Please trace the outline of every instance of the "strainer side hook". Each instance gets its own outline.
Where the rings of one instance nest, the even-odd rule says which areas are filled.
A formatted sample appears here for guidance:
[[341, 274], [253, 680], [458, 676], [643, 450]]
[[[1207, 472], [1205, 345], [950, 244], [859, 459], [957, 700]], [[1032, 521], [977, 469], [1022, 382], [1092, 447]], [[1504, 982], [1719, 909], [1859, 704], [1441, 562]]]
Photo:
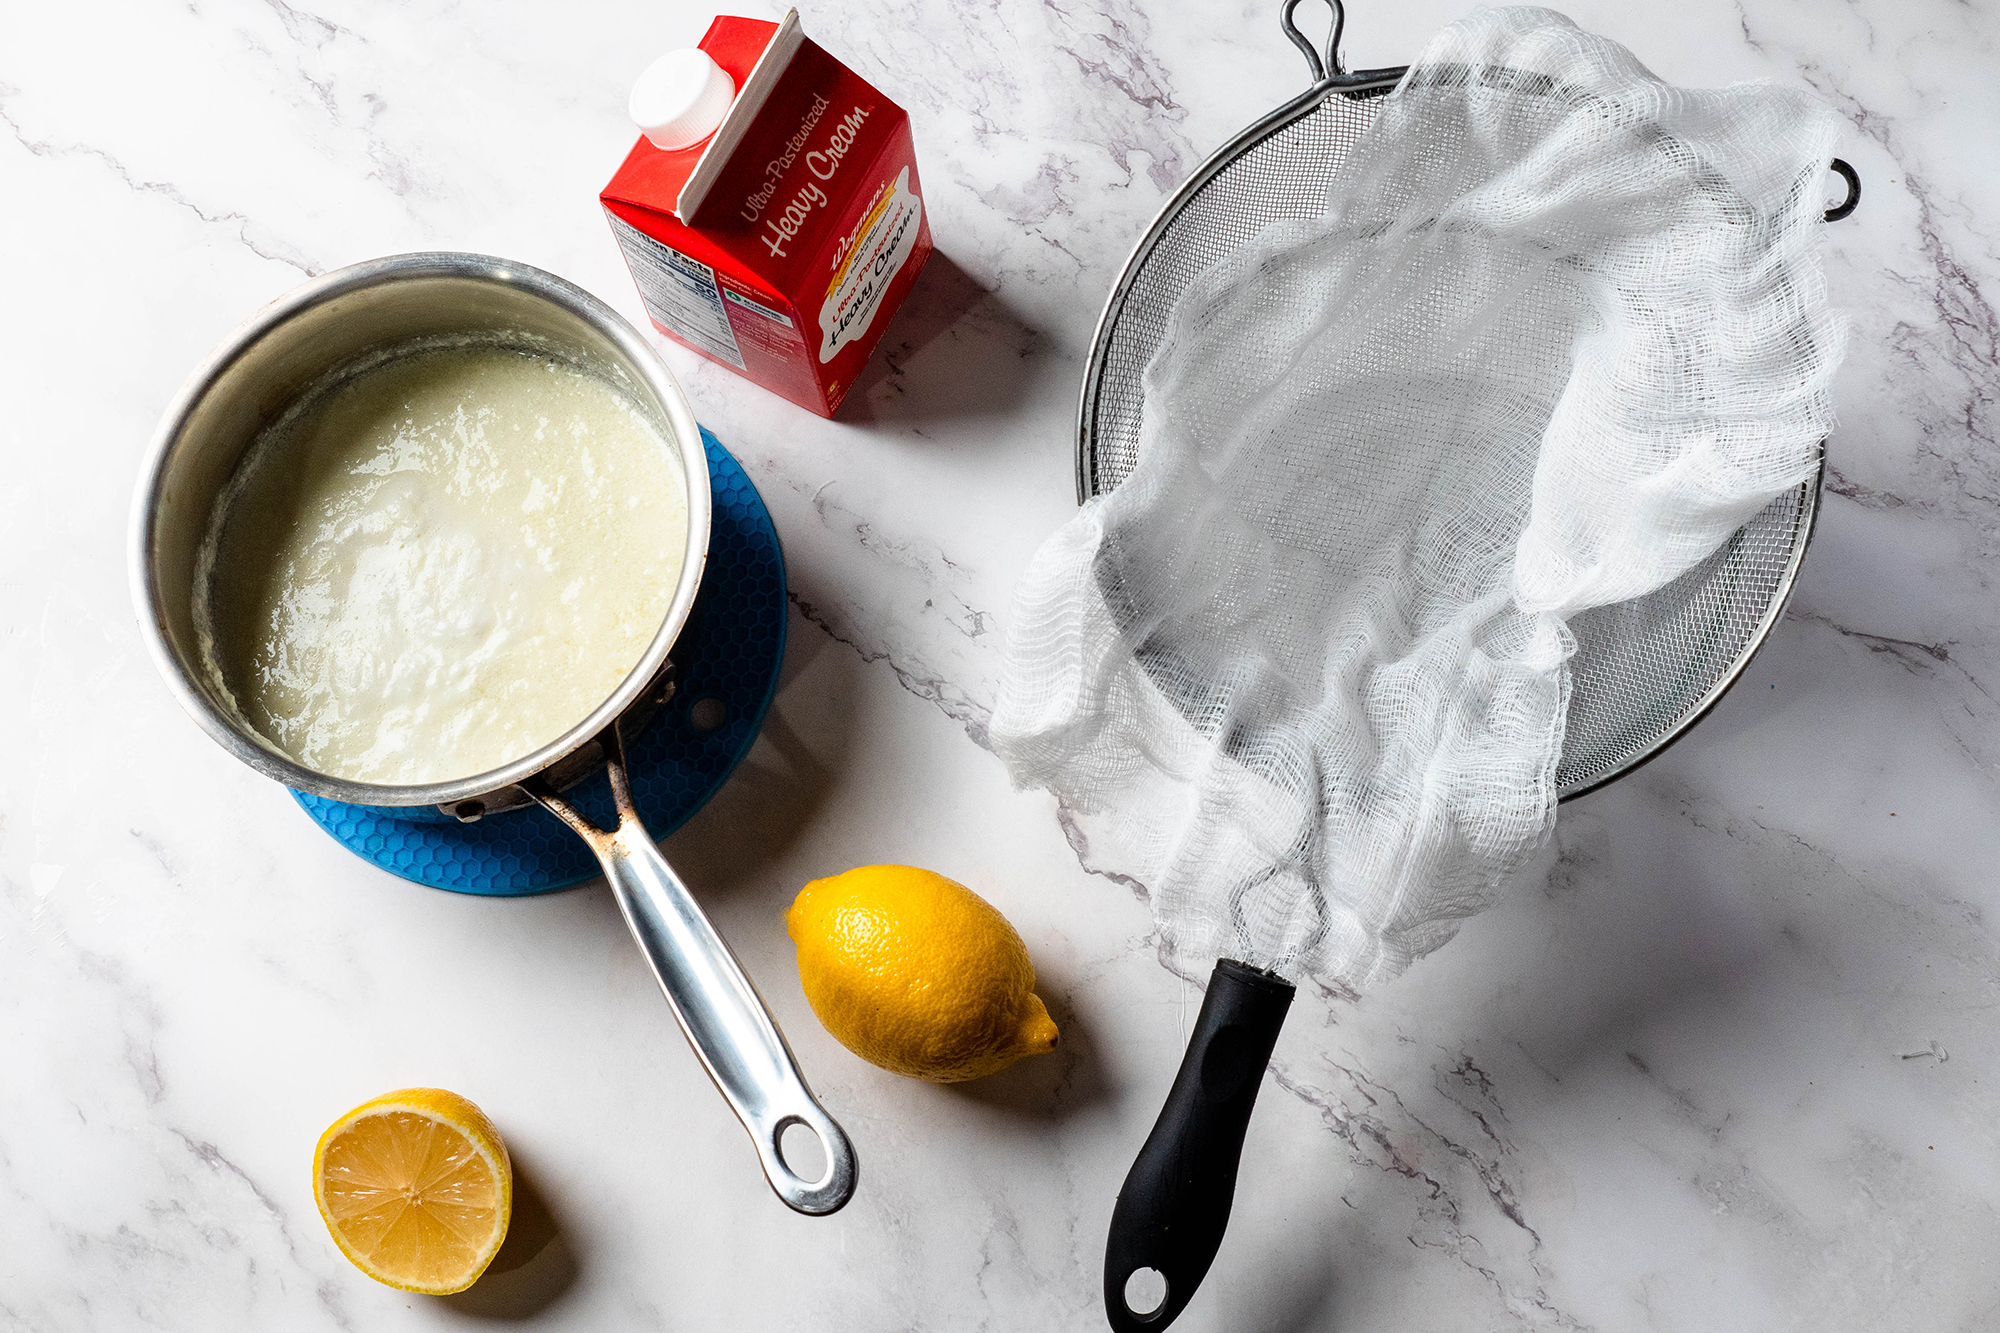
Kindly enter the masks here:
[[1301, 0], [1285, 0], [1281, 15], [1281, 25], [1285, 34], [1307, 59], [1314, 84], [1322, 83], [1331, 76], [1346, 73], [1340, 55], [1340, 43], [1344, 26], [1344, 8], [1341, 0], [1326, 0], [1332, 19], [1324, 57], [1301, 32], [1294, 21], [1294, 14]]

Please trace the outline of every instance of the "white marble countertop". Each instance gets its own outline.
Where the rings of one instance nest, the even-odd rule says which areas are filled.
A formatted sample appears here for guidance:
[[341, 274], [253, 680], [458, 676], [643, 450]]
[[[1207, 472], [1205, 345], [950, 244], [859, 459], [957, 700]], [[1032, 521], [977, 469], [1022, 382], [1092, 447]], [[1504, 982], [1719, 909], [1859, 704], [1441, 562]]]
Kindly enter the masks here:
[[[1162, 1098], [1199, 996], [1155, 961], [1144, 902], [1090, 866], [1043, 794], [1015, 794], [982, 740], [1012, 583], [1034, 545], [1072, 509], [1072, 399], [1100, 301], [1142, 224], [1206, 151], [1306, 81], [1268, 0], [903, 0], [815, 5], [807, 29], [911, 110], [938, 254], [839, 421], [822, 422], [664, 343], [701, 416], [747, 466], [784, 535], [795, 607], [784, 684], [759, 745], [719, 798], [668, 846], [763, 990], [864, 1163], [857, 1199], [827, 1221], [787, 1213], [679, 1034], [602, 887], [508, 902], [410, 886], [350, 856], [180, 714], [140, 647], [125, 581], [126, 508], [149, 431], [184, 375], [240, 318], [307, 275], [396, 250], [482, 249], [557, 271], [642, 318], [594, 196], [629, 144], [622, 90], [652, 53], [697, 37], [711, 11], [689, 5], [203, 0], [185, 5], [11, 5], [0, 11], [0, 188], [7, 316], [0, 326], [0, 1124], [0, 1330], [447, 1328], [501, 1321], [591, 1329], [1095, 1330], [1103, 1238], [1117, 1187]], [[1711, 0], [1662, 7], [1580, 0], [1571, 12], [1680, 84], [1771, 77], [1810, 84], [1851, 118], [1863, 207], [1826, 237], [1830, 289], [1855, 318], [1820, 529], [1790, 613], [1738, 688], [1691, 737], [1639, 774], [1566, 808], [1548, 855], [1451, 946], [1361, 1001], [1302, 992], [1251, 1129], [1231, 1237], [1180, 1328], [1211, 1330], [1979, 1328], [2000, 1319], [2000, 696], [2000, 177], [2000, 10], [1981, 4]], [[912, 861], [963, 879], [1004, 909], [1027, 938], [1066, 1044], [983, 1084], [932, 1088], [863, 1065], [825, 1035], [802, 999], [781, 913], [804, 880], [868, 861]], [[532, 1192], [512, 1266], [455, 1299], [410, 1298], [369, 1282], [336, 1253], [312, 1207], [308, 1158], [320, 1128], [366, 1095], [418, 1082], [463, 1090], [497, 1117]], [[1353, 0], [1350, 64], [1404, 61], [1463, 0]]]

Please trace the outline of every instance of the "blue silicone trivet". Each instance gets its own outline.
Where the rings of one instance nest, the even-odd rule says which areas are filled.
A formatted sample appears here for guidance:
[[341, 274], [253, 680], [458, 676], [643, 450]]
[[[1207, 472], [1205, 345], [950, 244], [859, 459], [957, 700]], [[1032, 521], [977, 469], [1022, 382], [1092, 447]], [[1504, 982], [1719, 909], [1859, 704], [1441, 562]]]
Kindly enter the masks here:
[[[662, 839], [698, 811], [719, 788], [754, 741], [776, 688], [784, 647], [787, 613], [783, 559], [778, 537], [762, 498], [732, 456], [703, 429], [714, 500], [709, 555], [697, 601], [671, 657], [676, 666], [677, 692], [628, 750], [628, 770], [636, 805], [653, 836]], [[598, 874], [597, 860], [580, 838], [540, 806], [503, 812], [466, 825], [429, 808], [354, 806], [294, 790], [294, 798], [317, 823], [351, 851], [398, 876], [430, 887], [491, 896], [529, 895], [568, 887]], [[608, 781], [600, 772], [565, 794], [602, 828], [616, 823]], [[708, 730], [698, 729], [690, 715], [697, 707]]]

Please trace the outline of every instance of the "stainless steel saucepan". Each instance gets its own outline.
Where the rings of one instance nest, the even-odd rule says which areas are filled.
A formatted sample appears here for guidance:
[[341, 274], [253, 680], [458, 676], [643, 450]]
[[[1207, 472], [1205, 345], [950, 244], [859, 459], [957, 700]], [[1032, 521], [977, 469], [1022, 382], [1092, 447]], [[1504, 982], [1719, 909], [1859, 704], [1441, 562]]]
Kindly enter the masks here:
[[[197, 370], [162, 419], [135, 497], [129, 558], [139, 621], [153, 658], [183, 707], [214, 740], [253, 769], [286, 785], [347, 803], [435, 809], [464, 820], [538, 801], [588, 841], [684, 1033], [753, 1140], [769, 1184], [787, 1205], [811, 1216], [835, 1212], [852, 1196], [858, 1170], [852, 1144], [807, 1087], [786, 1041], [742, 968], [642, 825], [626, 783], [623, 742], [672, 691], [671, 650], [692, 608], [705, 566], [710, 522], [710, 484], [698, 427], [678, 384], [641, 336], [615, 312], [573, 284], [531, 267], [475, 254], [424, 252], [369, 261], [309, 281], [253, 316]], [[309, 389], [401, 346], [444, 337], [473, 337], [550, 353], [614, 382], [650, 417], [668, 443], [688, 499], [687, 550], [671, 606], [643, 657], [613, 693], [564, 735], [498, 768], [451, 782], [395, 786], [349, 781], [305, 767], [237, 720], [200, 661], [193, 615], [197, 558], [216, 499], [259, 432]], [[558, 793], [602, 767], [608, 770], [620, 817], [616, 829], [596, 829]], [[785, 1162], [780, 1137], [799, 1123], [816, 1133], [827, 1159], [818, 1179], [807, 1180]]]

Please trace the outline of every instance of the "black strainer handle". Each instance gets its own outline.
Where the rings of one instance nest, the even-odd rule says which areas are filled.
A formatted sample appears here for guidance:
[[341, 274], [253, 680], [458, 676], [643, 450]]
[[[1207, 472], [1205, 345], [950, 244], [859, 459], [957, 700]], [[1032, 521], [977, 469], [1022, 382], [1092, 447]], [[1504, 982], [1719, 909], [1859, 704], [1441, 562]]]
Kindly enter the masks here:
[[1281, 25], [1285, 34], [1304, 54], [1309, 64], [1315, 84], [1322, 82], [1331, 75], [1344, 73], [1339, 50], [1344, 24], [1344, 10], [1341, 0], [1325, 0], [1333, 16], [1324, 57], [1300, 31], [1294, 20], [1294, 12], [1302, 0], [1285, 0], [1281, 15]]
[[[1106, 1252], [1104, 1294], [1109, 1326], [1118, 1333], [1141, 1333], [1166, 1327], [1186, 1307], [1214, 1260], [1226, 1230], [1245, 1133], [1268, 1062], [1295, 991], [1284, 979], [1231, 958], [1216, 964], [1180, 1069], [1156, 1124], [1134, 1162], [1114, 1208]], [[1135, 1273], [1152, 1268], [1166, 1281], [1164, 1299], [1141, 1312], [1127, 1304], [1127, 1284]]]

